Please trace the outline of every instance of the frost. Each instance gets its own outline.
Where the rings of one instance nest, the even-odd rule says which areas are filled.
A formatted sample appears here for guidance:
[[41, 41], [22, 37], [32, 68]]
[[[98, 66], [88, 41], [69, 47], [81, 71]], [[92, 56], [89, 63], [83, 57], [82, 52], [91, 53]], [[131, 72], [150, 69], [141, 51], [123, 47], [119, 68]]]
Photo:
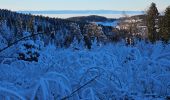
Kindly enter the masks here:
[[[9, 100], [13, 99], [18, 100], [26, 100], [22, 95], [17, 92], [19, 91], [14, 90], [16, 91], [9, 89], [8, 88], [10, 87], [6, 88], [0, 86], [0, 96], [1, 100], [3, 97], [5, 100]], [[12, 88], [11, 86], [10, 88]], [[2, 85], [2, 84], [1, 83], [1, 85]]]
[[0, 49], [1, 49], [7, 46], [7, 42], [5, 38], [4, 39], [0, 33]]
[[[112, 44], [107, 44], [99, 46], [96, 40], [90, 50], [83, 48], [81, 49], [79, 44], [77, 40], [75, 39], [70, 48], [57, 48], [54, 44], [50, 44], [43, 48], [39, 50], [40, 55], [38, 62], [31, 62], [14, 59], [5, 59], [1, 62], [0, 67], [0, 81], [5, 84], [0, 84], [1, 88], [0, 96], [6, 96], [6, 98], [10, 98], [10, 96], [17, 98], [21, 98], [22, 97], [31, 100], [37, 99], [38, 100], [54, 100], [59, 99], [80, 100], [85, 99], [89, 100], [126, 99], [133, 99], [137, 100], [139, 99], [143, 100], [144, 99], [148, 100], [153, 99], [163, 99], [170, 95], [170, 62], [170, 44], [164, 45], [160, 42], [153, 44], [142, 42], [144, 41], [139, 42], [133, 46], [126, 46], [123, 42]], [[28, 41], [27, 44], [34, 44], [38, 48], [38, 42], [36, 45], [34, 41]], [[6, 82], [12, 83], [10, 88]], [[21, 48], [21, 50], [25, 51], [25, 48]], [[75, 50], [74, 48], [79, 48], [79, 50]], [[32, 52], [36, 52], [36, 50], [31, 50]], [[5, 93], [10, 94], [10, 95], [3, 94]], [[11, 63], [6, 63], [9, 61]]]
[[32, 96], [31, 99], [32, 100], [36, 99], [41, 100], [53, 100], [60, 99], [67, 95], [71, 93], [71, 86], [69, 86], [69, 80], [64, 76], [55, 72], [49, 72], [51, 73], [47, 73], [43, 78], [41, 78], [37, 84], [36, 88], [35, 88]]

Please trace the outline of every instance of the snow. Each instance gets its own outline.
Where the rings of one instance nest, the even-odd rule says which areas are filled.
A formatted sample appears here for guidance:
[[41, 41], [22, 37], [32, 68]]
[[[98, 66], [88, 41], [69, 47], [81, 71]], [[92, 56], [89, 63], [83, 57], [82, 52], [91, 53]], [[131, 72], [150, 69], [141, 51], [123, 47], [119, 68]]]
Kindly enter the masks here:
[[1, 35], [0, 33], [0, 49], [1, 49], [7, 46], [7, 42]]
[[23, 37], [26, 37], [31, 35], [31, 33], [27, 32], [23, 32]]
[[[75, 41], [70, 48], [58, 48], [54, 45], [50, 44], [42, 49], [40, 52], [40, 56], [38, 62], [30, 62], [19, 60], [14, 60], [7, 64], [2, 61], [0, 65], [0, 98], [4, 97], [9, 99], [10, 98], [33, 100], [33, 99], [44, 100], [53, 100], [65, 98], [72, 100], [86, 99], [90, 100], [109, 99], [125, 99], [146, 100], [155, 99], [159, 100], [164, 99], [170, 94], [170, 78], [170, 51], [170, 45], [165, 45], [160, 42], [158, 42], [155, 44], [146, 43], [142, 41], [137, 43], [135, 46], [126, 46], [123, 42], [112, 44], [101, 45], [97, 45], [95, 40], [93, 44], [92, 49], [90, 50], [80, 47], [78, 50], [72, 49], [80, 45]], [[33, 43], [31, 42], [28, 41], [28, 43]]]
[[95, 22], [96, 24], [106, 26], [116, 27], [118, 23], [118, 21], [111, 21], [113, 22], [109, 21], [111, 22], [107, 21], [109, 22]]

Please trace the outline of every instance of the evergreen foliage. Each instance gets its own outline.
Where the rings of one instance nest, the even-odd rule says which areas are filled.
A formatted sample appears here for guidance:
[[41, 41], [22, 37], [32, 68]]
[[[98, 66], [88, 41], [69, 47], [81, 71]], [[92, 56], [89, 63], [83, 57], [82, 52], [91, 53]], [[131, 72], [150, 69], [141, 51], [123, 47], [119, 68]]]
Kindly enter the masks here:
[[148, 34], [148, 38], [153, 44], [157, 39], [158, 41], [158, 33], [157, 28], [158, 30], [158, 24], [157, 26], [158, 22], [158, 18], [159, 14], [155, 3], [152, 3], [147, 12], [147, 22]]
[[159, 22], [160, 22], [160, 32], [162, 41], [166, 42], [164, 43], [168, 43], [168, 42], [170, 39], [170, 6], [168, 7], [167, 7], [165, 11], [165, 15], [161, 18]]

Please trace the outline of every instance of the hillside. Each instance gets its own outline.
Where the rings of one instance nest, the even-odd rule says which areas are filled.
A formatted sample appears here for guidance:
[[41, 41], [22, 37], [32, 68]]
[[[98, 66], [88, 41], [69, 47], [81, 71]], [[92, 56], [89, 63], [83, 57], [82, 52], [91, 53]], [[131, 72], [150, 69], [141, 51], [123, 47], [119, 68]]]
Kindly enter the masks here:
[[111, 21], [115, 21], [117, 19], [109, 19], [105, 17], [94, 15], [90, 15], [92, 16], [87, 16], [73, 17], [67, 19], [71, 21], [84, 22], [104, 22], [109, 21], [107, 22]]
[[[86, 45], [89, 44], [87, 41], [91, 41], [91, 39], [95, 37], [99, 39], [100, 37], [100, 41], [105, 41], [107, 38], [107, 34], [105, 34], [109, 31], [113, 36], [114, 34], [114, 32], [112, 32], [112, 28], [105, 26], [98, 26], [98, 25], [86, 22], [85, 23], [86, 19], [91, 20], [107, 20], [107, 19], [103, 17], [99, 17], [93, 16], [81, 20], [77, 22], [78, 21], [66, 19], [52, 18], [40, 16], [34, 16], [36, 15], [18, 13], [9, 11], [10, 10], [5, 10], [1, 9], [0, 12], [0, 22], [1, 20], [0, 27], [1, 25], [0, 31], [2, 36], [5, 37], [8, 43], [8, 44], [12, 43], [18, 39], [22, 38], [24, 32], [28, 32], [32, 34], [32, 35], [41, 33], [40, 37], [47, 45], [53, 38], [57, 46], [66, 47], [67, 47], [70, 45], [74, 38], [75, 38], [80, 41], [82, 39], [87, 39], [82, 41], [86, 41]], [[99, 29], [100, 32], [94, 34], [91, 33], [97, 29]], [[101, 39], [105, 37], [105, 40]], [[88, 38], [83, 38], [86, 36]], [[9, 34], [7, 37], [6, 34]], [[108, 39], [109, 41], [109, 36]]]

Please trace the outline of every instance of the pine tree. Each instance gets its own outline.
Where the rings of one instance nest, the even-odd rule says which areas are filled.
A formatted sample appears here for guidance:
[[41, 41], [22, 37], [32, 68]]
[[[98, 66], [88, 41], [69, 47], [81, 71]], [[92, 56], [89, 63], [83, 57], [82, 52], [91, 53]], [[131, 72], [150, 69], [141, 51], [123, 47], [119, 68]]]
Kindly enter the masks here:
[[34, 34], [34, 19], [35, 21], [34, 17], [31, 17], [28, 22], [28, 28], [30, 33], [31, 31], [31, 34]]
[[163, 16], [159, 19], [159, 23], [160, 31], [159, 30], [160, 36], [162, 41], [166, 43], [170, 40], [170, 6], [168, 7], [167, 7], [165, 11], [165, 15]]
[[91, 44], [92, 46], [91, 39], [88, 37], [90, 36], [85, 35], [84, 37], [85, 45], [88, 49], [91, 49]]
[[158, 25], [158, 18], [159, 14], [155, 3], [152, 3], [150, 7], [147, 12], [147, 22], [148, 32], [148, 36], [149, 40], [153, 43], [158, 39], [158, 32], [157, 31], [158, 27], [157, 23]]
[[167, 41], [170, 40], [170, 6], [168, 7], [167, 7], [165, 11], [164, 22], [165, 28], [165, 32], [162, 37], [162, 38], [165, 42], [169, 42]]
[[164, 23], [165, 19], [164, 16], [163, 16], [159, 18], [159, 31], [160, 37], [162, 41], [165, 41], [165, 32], [166, 34], [165, 29], [165, 21]]
[[2, 18], [0, 15], [0, 23], [2, 19]]

